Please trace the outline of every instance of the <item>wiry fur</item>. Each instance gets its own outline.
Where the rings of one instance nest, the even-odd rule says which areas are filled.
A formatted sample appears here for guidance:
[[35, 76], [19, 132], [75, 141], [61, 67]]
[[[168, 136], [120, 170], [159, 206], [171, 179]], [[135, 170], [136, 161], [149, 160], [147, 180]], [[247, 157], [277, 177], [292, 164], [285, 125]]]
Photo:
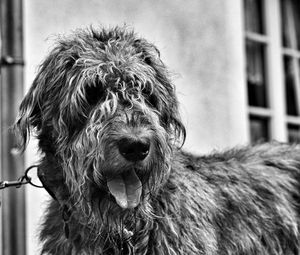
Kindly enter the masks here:
[[[154, 46], [127, 29], [118, 27], [113, 29], [97, 29], [77, 30], [68, 37], [61, 37], [41, 66], [31, 88], [23, 100], [15, 128], [21, 137], [24, 150], [32, 128], [39, 139], [39, 146], [43, 154], [39, 170], [47, 189], [54, 197], [46, 213], [41, 235], [43, 243], [42, 254], [160, 254], [164, 255], [187, 254], [220, 255], [247, 254], [299, 254], [299, 212], [300, 146], [273, 144], [241, 148], [205, 157], [196, 157], [182, 151], [179, 147], [184, 142], [185, 130], [178, 113], [176, 96], [166, 68], [159, 58], [159, 52]], [[133, 168], [142, 183], [142, 200], [136, 208], [120, 209], [106, 186], [110, 179]], [[139, 162], [129, 162], [118, 152], [118, 142], [125, 137], [149, 139], [151, 144], [148, 157]]]

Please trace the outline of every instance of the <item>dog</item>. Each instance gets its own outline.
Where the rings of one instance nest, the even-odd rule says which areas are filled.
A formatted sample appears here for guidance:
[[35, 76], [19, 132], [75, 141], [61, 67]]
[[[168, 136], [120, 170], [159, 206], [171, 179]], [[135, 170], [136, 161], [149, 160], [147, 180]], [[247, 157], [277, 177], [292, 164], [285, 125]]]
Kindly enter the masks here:
[[126, 27], [116, 27], [111, 29], [99, 28], [78, 29], [69, 35], [60, 37], [52, 50], [42, 63], [30, 89], [21, 103], [19, 113], [14, 128], [21, 141], [21, 147], [24, 151], [31, 135], [37, 136], [42, 157], [39, 165], [38, 174], [44, 186], [52, 197], [41, 227], [42, 254], [60, 255], [65, 254], [99, 254], [176, 255], [180, 254], [199, 255], [299, 254], [300, 172], [300, 146], [274, 143], [241, 147], [205, 156], [196, 156], [182, 150], [186, 132], [178, 111], [178, 102], [168, 69], [161, 60], [159, 51], [153, 44], [140, 37], [132, 30]]

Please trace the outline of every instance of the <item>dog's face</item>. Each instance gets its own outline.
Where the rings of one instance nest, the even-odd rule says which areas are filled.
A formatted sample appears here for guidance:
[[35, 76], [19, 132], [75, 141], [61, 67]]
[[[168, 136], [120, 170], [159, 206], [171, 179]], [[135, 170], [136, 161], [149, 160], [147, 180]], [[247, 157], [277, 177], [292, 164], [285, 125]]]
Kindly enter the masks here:
[[31, 88], [22, 102], [18, 119], [15, 126], [23, 141], [24, 149], [31, 129], [34, 129], [40, 141], [39, 146], [44, 155], [44, 162], [50, 157], [55, 158], [62, 171], [70, 196], [85, 198], [97, 195], [103, 200], [118, 204], [122, 208], [136, 208], [146, 195], [158, 189], [168, 176], [170, 156], [177, 136], [184, 139], [185, 131], [178, 115], [177, 100], [166, 69], [160, 59], [157, 49], [151, 44], [142, 39], [137, 38], [133, 32], [129, 32], [124, 28], [116, 28], [111, 30], [78, 30], [72, 36], [60, 39], [56, 46], [42, 64]]

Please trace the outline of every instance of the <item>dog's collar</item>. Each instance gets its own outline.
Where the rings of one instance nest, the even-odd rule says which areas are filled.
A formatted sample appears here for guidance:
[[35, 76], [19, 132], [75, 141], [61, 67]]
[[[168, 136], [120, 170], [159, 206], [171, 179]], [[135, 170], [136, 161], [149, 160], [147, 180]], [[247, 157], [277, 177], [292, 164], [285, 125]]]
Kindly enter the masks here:
[[[58, 198], [55, 194], [55, 193], [51, 188], [52, 185], [50, 185], [51, 181], [48, 180], [45, 173], [42, 169], [43, 168], [38, 167], [38, 177], [40, 180], [44, 188], [48, 193], [55, 201], [59, 202]], [[72, 211], [70, 209], [67, 204], [63, 204], [62, 207], [62, 217], [64, 225], [64, 227], [63, 227], [66, 238], [69, 239], [70, 233], [69, 223], [72, 215]]]
[[37, 170], [39, 180], [40, 180], [44, 188], [48, 193], [54, 200], [58, 201], [58, 200], [54, 192], [53, 192], [48, 184], [45, 172], [44, 173], [40, 167], [38, 167], [38, 172]]

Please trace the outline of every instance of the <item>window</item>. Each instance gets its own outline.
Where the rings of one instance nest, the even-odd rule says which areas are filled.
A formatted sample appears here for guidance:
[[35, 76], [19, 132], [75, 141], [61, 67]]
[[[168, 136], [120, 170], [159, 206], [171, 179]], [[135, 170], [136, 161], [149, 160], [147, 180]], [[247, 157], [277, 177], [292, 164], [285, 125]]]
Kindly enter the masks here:
[[286, 100], [287, 127], [288, 131], [288, 142], [300, 142], [300, 123], [299, 119], [300, 115], [300, 72], [299, 68], [300, 54], [300, 2], [297, 0], [281, 0], [281, 13], [282, 21], [281, 25], [282, 29], [282, 35], [283, 59], [284, 65], [283, 70], [285, 79], [284, 79], [286, 95], [285, 102]]
[[268, 140], [270, 136], [270, 129], [269, 125], [270, 119], [268, 88], [267, 78], [266, 59], [268, 40], [266, 33], [264, 18], [264, 10], [263, 1], [259, 0], [245, 0], [245, 20], [246, 40], [247, 80], [248, 101], [249, 109], [250, 133], [251, 141], [255, 142]]
[[247, 82], [250, 139], [253, 143], [262, 141], [277, 140], [285, 142], [300, 142], [300, 136], [300, 38], [300, 2], [297, 0], [244, 0], [245, 26], [245, 43]]

